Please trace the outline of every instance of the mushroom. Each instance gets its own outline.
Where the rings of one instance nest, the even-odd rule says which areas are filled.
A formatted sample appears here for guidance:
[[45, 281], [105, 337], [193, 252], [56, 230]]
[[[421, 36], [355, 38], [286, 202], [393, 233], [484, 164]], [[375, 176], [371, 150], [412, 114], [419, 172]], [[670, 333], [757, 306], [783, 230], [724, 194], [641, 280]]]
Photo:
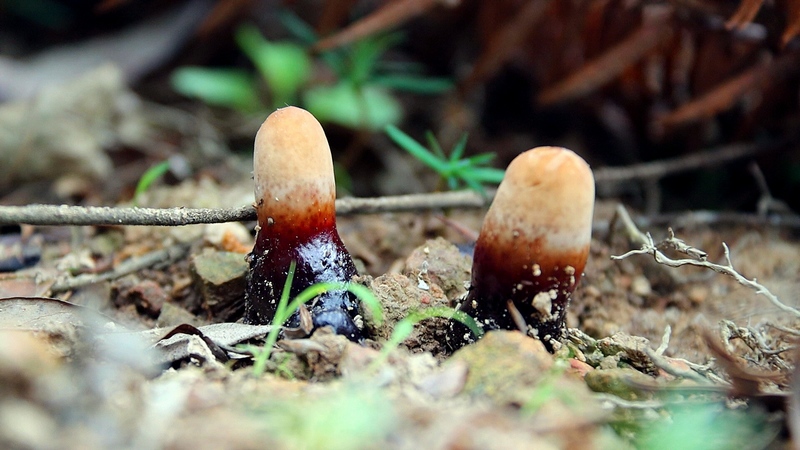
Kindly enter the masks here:
[[[349, 282], [357, 272], [352, 259], [341, 240], [336, 228], [334, 171], [329, 145], [321, 125], [308, 111], [295, 107], [286, 107], [274, 111], [260, 127], [255, 140], [254, 163], [255, 198], [258, 221], [256, 241], [253, 250], [248, 256], [250, 267], [247, 279], [244, 322], [252, 324], [266, 324], [272, 322], [292, 261], [297, 263], [290, 294], [293, 298], [307, 287], [320, 282]], [[356, 297], [348, 291], [341, 290], [322, 293], [309, 308], [314, 328], [331, 326], [335, 332], [355, 341], [361, 340], [361, 330], [357, 325], [358, 305]], [[300, 320], [296, 312], [289, 321], [290, 326], [297, 326]]]
[[[558, 147], [538, 147], [518, 155], [509, 165], [485, 218], [474, 252], [470, 290], [460, 308], [475, 319], [484, 330], [501, 329], [517, 329], [538, 337], [552, 350], [551, 340], [562, 337], [567, 307], [572, 293], [580, 279], [589, 253], [594, 202], [594, 177], [588, 164], [579, 156], [570, 150]], [[457, 348], [475, 339], [466, 328], [454, 322], [448, 337], [452, 347]]]

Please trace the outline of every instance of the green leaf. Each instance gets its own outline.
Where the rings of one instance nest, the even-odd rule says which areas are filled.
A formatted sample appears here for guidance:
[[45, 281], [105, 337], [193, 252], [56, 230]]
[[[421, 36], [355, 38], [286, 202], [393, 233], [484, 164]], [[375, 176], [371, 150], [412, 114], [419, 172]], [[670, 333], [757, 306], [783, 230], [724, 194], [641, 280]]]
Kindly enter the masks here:
[[370, 309], [377, 325], [380, 326], [382, 322], [382, 309], [380, 303], [371, 291], [364, 286], [354, 283], [332, 282], [324, 282], [315, 284], [307, 288], [295, 297], [288, 307], [289, 315], [293, 314], [301, 305], [309, 301], [326, 292], [341, 290], [346, 290], [352, 293]]
[[496, 155], [493, 153], [484, 153], [476, 155], [466, 158], [467, 161], [469, 161], [470, 165], [475, 166], [483, 165], [488, 163], [494, 159]]
[[468, 137], [468, 133], [464, 133], [454, 147], [449, 158], [451, 162], [455, 162], [461, 159], [463, 155], [465, 150]]
[[469, 328], [476, 337], [480, 337], [484, 334], [482, 329], [478, 326], [474, 319], [462, 311], [458, 311], [452, 308], [443, 306], [435, 306], [411, 312], [403, 319], [395, 324], [392, 334], [384, 345], [379, 357], [374, 360], [370, 365], [371, 370], [376, 368], [386, 360], [391, 352], [401, 343], [410, 336], [415, 325], [422, 321], [430, 318], [439, 317], [455, 320], [460, 322]]
[[480, 183], [473, 179], [469, 178], [463, 178], [464, 181], [470, 189], [480, 194], [481, 196], [486, 197], [486, 193], [485, 189]]
[[447, 172], [448, 168], [445, 162], [436, 157], [435, 155], [412, 138], [394, 126], [390, 125], [385, 128], [387, 135], [400, 147], [405, 150], [440, 174]]
[[505, 173], [503, 170], [494, 168], [480, 167], [469, 168], [469, 171], [465, 172], [464, 176], [481, 182], [499, 184], [503, 180]]
[[133, 201], [134, 205], [137, 205], [138, 197], [148, 189], [156, 180], [160, 178], [169, 171], [170, 165], [169, 161], [163, 161], [163, 162], [153, 165], [144, 172], [137, 184], [133, 197]]
[[213, 69], [198, 67], [182, 67], [173, 72], [171, 79], [171, 84], [176, 91], [188, 97], [197, 98], [211, 105], [226, 107], [248, 112], [259, 108], [258, 94], [254, 86], [253, 77], [245, 71], [234, 69]]
[[384, 35], [366, 38], [358, 41], [351, 47], [349, 54], [349, 71], [344, 77], [355, 85], [359, 86], [371, 81], [380, 59], [387, 49], [403, 40], [402, 34], [398, 33]]
[[398, 123], [402, 117], [402, 108], [398, 101], [388, 92], [373, 86], [366, 86], [359, 88], [344, 82], [331, 86], [318, 86], [305, 91], [303, 97], [306, 108], [321, 122], [330, 122], [356, 129], [378, 130], [389, 124]]
[[430, 95], [443, 93], [453, 89], [455, 85], [450, 79], [397, 74], [398, 75], [386, 75], [374, 76], [371, 80], [371, 82], [390, 89], [399, 90], [413, 93]]
[[308, 45], [315, 43], [319, 38], [313, 28], [291, 11], [286, 9], [281, 9], [278, 13], [278, 19], [287, 31], [303, 42]]
[[274, 106], [278, 107], [293, 103], [301, 86], [305, 84], [311, 75], [311, 60], [303, 48], [295, 44], [287, 42], [271, 42], [266, 40], [254, 26], [243, 25], [237, 32], [237, 42], [246, 54], [252, 61], [266, 82], [271, 92]]
[[429, 147], [437, 157], [444, 161], [447, 159], [445, 154], [434, 134], [429, 129], [425, 134], [426, 139], [428, 143]]

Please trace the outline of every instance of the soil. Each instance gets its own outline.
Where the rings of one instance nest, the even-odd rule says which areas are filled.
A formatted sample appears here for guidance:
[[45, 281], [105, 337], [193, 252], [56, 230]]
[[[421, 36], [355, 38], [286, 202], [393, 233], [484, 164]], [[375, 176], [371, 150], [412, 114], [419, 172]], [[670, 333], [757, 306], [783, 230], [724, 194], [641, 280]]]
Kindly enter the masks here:
[[[741, 373], [758, 375], [748, 392], [736, 391], [753, 421], [762, 420], [758, 398], [787, 391], [793, 366], [791, 345], [799, 319], [777, 309], [763, 296], [727, 277], [703, 268], [669, 268], [642, 254], [616, 261], [609, 258], [636, 248], [620, 229], [607, 230], [615, 204], [597, 203], [595, 233], [584, 277], [573, 296], [567, 319], [569, 334], [552, 356], [539, 341], [514, 331], [494, 332], [455, 353], [444, 342], [450, 321], [437, 317], [420, 321], [394, 351], [382, 353], [396, 325], [411, 313], [433, 306], [455, 306], [464, 295], [470, 282], [470, 248], [485, 211], [453, 211], [447, 214], [405, 213], [339, 218], [339, 231], [362, 273], [357, 281], [370, 287], [382, 304], [385, 321], [380, 325], [368, 312], [363, 319], [370, 339], [362, 346], [320, 329], [309, 336], [280, 340], [264, 374], [254, 374], [251, 358], [243, 350], [233, 351], [203, 325], [223, 321], [204, 304], [202, 290], [192, 280], [192, 260], [204, 252], [247, 252], [253, 240], [241, 224], [173, 228], [129, 227], [80, 231], [72, 243], [47, 228], [35, 231], [45, 236], [40, 264], [0, 279], [7, 297], [26, 298], [42, 311], [47, 272], [57, 279], [76, 267], [97, 268], [108, 258], [111, 264], [177, 243], [188, 244], [188, 255], [171, 262], [53, 296], [107, 315], [100, 329], [86, 325], [77, 313], [60, 311], [57, 319], [29, 325], [4, 325], [0, 342], [0, 377], [2, 386], [0, 428], [4, 448], [265, 448], [526, 448], [537, 441], [537, 448], [622, 448], [643, 443], [651, 434], [629, 431], [624, 424], [650, 422], [668, 409], [667, 388], [698, 389], [711, 405], [740, 384]], [[729, 246], [734, 267], [748, 278], [755, 278], [789, 306], [798, 306], [794, 294], [800, 290], [800, 245], [782, 230], [674, 223], [675, 234], [690, 245], [708, 251], [708, 261], [724, 263], [723, 241]], [[185, 353], [160, 357], [169, 364], [155, 366], [114, 331], [150, 333], [151, 344], [180, 324], [192, 324], [206, 339], [188, 338]], [[774, 444], [783, 440], [774, 430], [785, 428], [783, 415], [763, 418]], [[194, 187], [155, 189], [150, 198], [180, 198]], [[716, 352], [709, 349], [709, 340], [723, 343]], [[651, 229], [657, 242], [667, 230]], [[263, 345], [263, 338], [235, 341]], [[19, 312], [8, 307], [3, 322]], [[164, 353], [163, 342], [151, 348]]]

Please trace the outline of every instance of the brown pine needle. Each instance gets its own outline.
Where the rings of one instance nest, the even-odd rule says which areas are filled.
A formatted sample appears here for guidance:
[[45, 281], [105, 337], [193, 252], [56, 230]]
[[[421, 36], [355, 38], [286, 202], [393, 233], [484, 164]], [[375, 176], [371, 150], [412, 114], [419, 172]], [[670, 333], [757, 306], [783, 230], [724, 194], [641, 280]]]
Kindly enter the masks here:
[[385, 5], [335, 34], [321, 40], [312, 47], [312, 51], [323, 51], [344, 46], [379, 32], [393, 28], [416, 16], [423, 14], [442, 1], [438, 0], [396, 0]]
[[663, 116], [656, 120], [657, 125], [667, 128], [688, 124], [708, 119], [721, 112], [729, 109], [738, 103], [746, 93], [758, 88], [765, 82], [773, 82], [784, 77], [789, 73], [797, 70], [797, 55], [787, 54], [768, 63], [757, 65], [719, 85], [715, 88], [701, 96], [679, 107], [670, 113]]
[[538, 103], [543, 106], [567, 101], [582, 97], [617, 78], [623, 71], [638, 61], [671, 35], [671, 30], [667, 20], [660, 20], [655, 23], [646, 23], [624, 40], [585, 64], [565, 80], [546, 89], [538, 96]]
[[544, 15], [550, 5], [550, 1], [531, 1], [519, 8], [514, 17], [498, 32], [492, 37], [468, 76], [461, 84], [460, 90], [467, 93], [477, 84], [491, 77], [508, 60], [511, 55], [531, 32]]
[[763, 3], [763, 0], [742, 0], [736, 11], [725, 24], [726, 29], [731, 30], [736, 29], [740, 29], [751, 23], [759, 11]]

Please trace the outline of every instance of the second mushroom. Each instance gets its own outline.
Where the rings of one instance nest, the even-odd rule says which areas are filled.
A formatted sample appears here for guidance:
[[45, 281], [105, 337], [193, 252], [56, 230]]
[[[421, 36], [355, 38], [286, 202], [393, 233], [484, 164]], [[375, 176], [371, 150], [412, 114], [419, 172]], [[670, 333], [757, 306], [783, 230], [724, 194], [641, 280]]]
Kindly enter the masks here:
[[[509, 165], [485, 218], [474, 252], [470, 291], [460, 309], [472, 316], [484, 330], [501, 329], [517, 329], [538, 337], [552, 351], [552, 341], [561, 338], [564, 332], [566, 311], [571, 295], [582, 275], [589, 251], [595, 195], [593, 174], [587, 163], [571, 150], [558, 147], [538, 147], [520, 154]], [[466, 328], [455, 322], [448, 339], [452, 347], [457, 348], [475, 339]]]

